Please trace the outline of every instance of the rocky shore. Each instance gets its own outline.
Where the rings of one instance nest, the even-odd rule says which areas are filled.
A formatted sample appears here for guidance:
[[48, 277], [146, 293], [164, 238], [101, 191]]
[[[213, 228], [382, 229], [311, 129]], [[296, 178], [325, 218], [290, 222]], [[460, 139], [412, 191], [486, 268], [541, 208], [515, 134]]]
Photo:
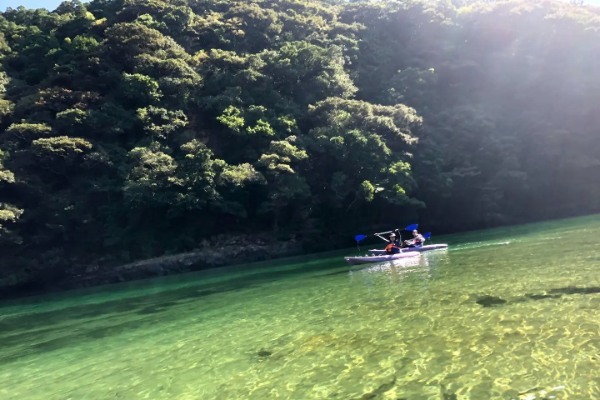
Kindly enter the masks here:
[[271, 239], [243, 236], [230, 237], [225, 238], [217, 237], [213, 238], [209, 241], [203, 241], [198, 248], [188, 252], [151, 258], [123, 264], [105, 262], [99, 262], [82, 265], [73, 264], [59, 271], [54, 271], [50, 274], [46, 273], [28, 275], [18, 274], [13, 274], [5, 276], [0, 279], [0, 292], [6, 297], [58, 290], [67, 290], [168, 275], [243, 263], [266, 260], [302, 254], [303, 248], [301, 242], [295, 240], [277, 241]]

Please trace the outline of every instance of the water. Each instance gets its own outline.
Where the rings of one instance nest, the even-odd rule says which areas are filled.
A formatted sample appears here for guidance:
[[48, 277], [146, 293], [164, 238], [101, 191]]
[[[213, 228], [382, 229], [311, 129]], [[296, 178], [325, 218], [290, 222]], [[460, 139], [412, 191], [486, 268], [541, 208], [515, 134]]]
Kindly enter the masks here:
[[576, 219], [435, 238], [434, 242], [450, 242], [450, 249], [423, 254], [417, 261], [351, 267], [344, 264], [341, 254], [292, 260], [280, 265], [253, 265], [61, 294], [0, 305], [0, 398], [4, 400], [49, 399], [334, 399], [600, 399], [600, 215]]

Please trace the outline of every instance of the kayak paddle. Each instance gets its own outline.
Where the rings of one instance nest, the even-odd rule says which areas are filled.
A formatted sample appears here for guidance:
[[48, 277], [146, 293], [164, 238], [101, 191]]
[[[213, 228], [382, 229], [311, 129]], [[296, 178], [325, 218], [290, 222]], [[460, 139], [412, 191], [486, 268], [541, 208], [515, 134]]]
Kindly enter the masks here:
[[359, 234], [354, 237], [356, 242], [358, 243], [359, 242], [365, 239], [366, 237], [367, 239], [367, 235], [361, 234]]

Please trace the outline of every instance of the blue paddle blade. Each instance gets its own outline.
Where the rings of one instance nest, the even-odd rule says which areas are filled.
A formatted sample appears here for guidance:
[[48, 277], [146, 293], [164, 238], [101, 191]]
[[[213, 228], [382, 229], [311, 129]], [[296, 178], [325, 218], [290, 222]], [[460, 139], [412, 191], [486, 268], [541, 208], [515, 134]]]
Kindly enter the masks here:
[[406, 232], [407, 231], [410, 231], [418, 229], [418, 224], [412, 224], [405, 227]]
[[428, 232], [426, 233], [422, 236], [426, 239], [430, 239], [431, 237], [431, 232]]
[[357, 243], [358, 242], [359, 242], [363, 240], [367, 237], [367, 235], [361, 234], [359, 234], [354, 237]]

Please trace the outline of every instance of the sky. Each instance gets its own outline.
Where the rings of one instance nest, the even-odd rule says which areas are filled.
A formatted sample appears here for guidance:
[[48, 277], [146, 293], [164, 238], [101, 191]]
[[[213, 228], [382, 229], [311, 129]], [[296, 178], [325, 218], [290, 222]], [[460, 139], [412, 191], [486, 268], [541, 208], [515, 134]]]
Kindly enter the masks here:
[[[7, 7], [15, 8], [22, 5], [28, 8], [45, 8], [50, 10], [54, 10], [63, 0], [0, 0], [0, 11], [5, 11]], [[600, 0], [583, 0], [584, 4], [592, 4], [600, 6]], [[82, 1], [87, 3], [87, 0]]]
[[5, 11], [7, 7], [17, 8], [19, 6], [24, 6], [27, 8], [45, 8], [50, 10], [54, 10], [64, 0], [0, 0], [0, 11]]

